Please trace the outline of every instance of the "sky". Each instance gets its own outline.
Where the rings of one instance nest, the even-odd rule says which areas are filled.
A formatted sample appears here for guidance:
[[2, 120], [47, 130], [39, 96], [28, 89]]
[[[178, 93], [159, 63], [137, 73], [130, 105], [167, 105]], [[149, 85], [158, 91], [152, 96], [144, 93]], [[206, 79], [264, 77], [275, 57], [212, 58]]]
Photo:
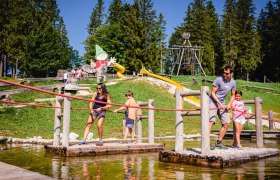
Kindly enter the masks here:
[[[60, 10], [60, 16], [62, 16], [67, 30], [70, 43], [71, 46], [78, 51], [80, 56], [83, 56], [85, 52], [84, 46], [84, 42], [88, 35], [87, 31], [87, 27], [92, 12], [98, 0], [57, 0], [58, 7]], [[157, 12], [157, 14], [162, 13], [166, 22], [166, 26], [167, 42], [171, 35], [174, 31], [174, 29], [182, 23], [186, 13], [188, 5], [194, 0], [153, 0], [154, 8]], [[216, 12], [220, 17], [223, 13], [223, 8], [225, 0], [212, 0], [216, 10]], [[257, 18], [261, 9], [265, 7], [265, 6], [269, 0], [253, 0], [256, 8], [256, 16]], [[112, 0], [104, 0], [105, 9], [105, 13], [108, 13], [108, 8]], [[123, 3], [132, 3], [134, 0], [122, 0]]]

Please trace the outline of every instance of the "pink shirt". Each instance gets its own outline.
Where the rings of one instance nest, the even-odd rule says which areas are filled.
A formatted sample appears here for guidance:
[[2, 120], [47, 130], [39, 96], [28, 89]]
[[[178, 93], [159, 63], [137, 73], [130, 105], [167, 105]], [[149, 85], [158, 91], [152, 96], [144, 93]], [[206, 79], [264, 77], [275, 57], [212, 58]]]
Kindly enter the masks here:
[[234, 100], [232, 104], [232, 110], [233, 108], [232, 114], [234, 119], [239, 118], [245, 118], [244, 114], [245, 108], [244, 102], [242, 101], [240, 101]]

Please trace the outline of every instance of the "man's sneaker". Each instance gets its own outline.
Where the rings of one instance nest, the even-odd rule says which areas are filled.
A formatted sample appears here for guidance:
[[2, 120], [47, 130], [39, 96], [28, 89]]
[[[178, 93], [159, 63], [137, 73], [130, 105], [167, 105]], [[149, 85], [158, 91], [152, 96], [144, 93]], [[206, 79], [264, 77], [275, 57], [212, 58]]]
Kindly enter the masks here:
[[103, 141], [98, 141], [96, 144], [96, 146], [103, 146]]
[[224, 149], [224, 150], [228, 149], [228, 147], [224, 145], [220, 142], [221, 143], [216, 142], [215, 147], [218, 149]]
[[81, 145], [83, 145], [88, 144], [84, 141], [82, 141], [78, 144]]

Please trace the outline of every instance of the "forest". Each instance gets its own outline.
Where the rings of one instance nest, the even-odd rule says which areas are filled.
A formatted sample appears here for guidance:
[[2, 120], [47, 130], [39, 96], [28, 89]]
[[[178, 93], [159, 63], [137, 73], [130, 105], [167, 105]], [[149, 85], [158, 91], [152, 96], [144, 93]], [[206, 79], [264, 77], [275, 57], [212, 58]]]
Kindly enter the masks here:
[[169, 49], [173, 44], [183, 44], [182, 33], [190, 32], [192, 45], [204, 46], [201, 63], [207, 75], [218, 75], [225, 65], [233, 65], [235, 72], [235, 78], [256, 81], [263, 81], [264, 76], [272, 82], [280, 82], [280, 61], [279, 57], [280, 49], [280, 15], [279, 11], [280, 0], [268, 1], [265, 7], [256, 15], [254, 0], [226, 0], [224, 6], [222, 15], [219, 17], [211, 0], [194, 0], [186, 7], [185, 16], [181, 23], [175, 29], [170, 38], [166, 40], [166, 23], [163, 14], [154, 9], [153, 0], [135, 0], [133, 4], [125, 3], [120, 0], [111, 0], [108, 12], [104, 12], [104, 0], [98, 0], [92, 10], [88, 25], [88, 36], [85, 42], [86, 53], [82, 55], [70, 45], [63, 19], [60, 15], [56, 0], [43, 0], [39, 1], [33, 0], [1, 0], [0, 9], [0, 21], [1, 25], [0, 36], [0, 77], [4, 77], [9, 74], [13, 77], [43, 77], [56, 76], [57, 69], [68, 69], [72, 67], [78, 67], [85, 63], [89, 63], [95, 57], [95, 44], [100, 45], [111, 56], [116, 57], [118, 63], [126, 67], [127, 73], [138, 72], [142, 66], [156, 73], [160, 73], [162, 65], [165, 73], [170, 73], [171, 60], [169, 56]]

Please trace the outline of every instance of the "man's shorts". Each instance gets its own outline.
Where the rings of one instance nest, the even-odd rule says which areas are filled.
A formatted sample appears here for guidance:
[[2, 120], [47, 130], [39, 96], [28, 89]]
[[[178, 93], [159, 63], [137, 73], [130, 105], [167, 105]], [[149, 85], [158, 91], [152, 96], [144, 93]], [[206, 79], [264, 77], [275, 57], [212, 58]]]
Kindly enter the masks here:
[[241, 125], [245, 124], [245, 119], [243, 118], [235, 118], [237, 119], [233, 119], [233, 121], [241, 124]]
[[211, 122], [215, 122], [216, 120], [216, 118], [217, 114], [220, 120], [222, 125], [225, 124], [229, 124], [230, 122], [230, 118], [229, 113], [227, 109], [226, 110], [218, 109], [218, 107], [217, 103], [215, 103], [210, 100], [210, 102], [209, 109], [210, 107], [209, 114], [209, 121]]
[[105, 117], [106, 113], [106, 111], [97, 112], [93, 110], [93, 113], [90, 114], [97, 118]]
[[126, 118], [125, 126], [128, 128], [133, 128], [134, 126], [134, 120], [129, 118]]

